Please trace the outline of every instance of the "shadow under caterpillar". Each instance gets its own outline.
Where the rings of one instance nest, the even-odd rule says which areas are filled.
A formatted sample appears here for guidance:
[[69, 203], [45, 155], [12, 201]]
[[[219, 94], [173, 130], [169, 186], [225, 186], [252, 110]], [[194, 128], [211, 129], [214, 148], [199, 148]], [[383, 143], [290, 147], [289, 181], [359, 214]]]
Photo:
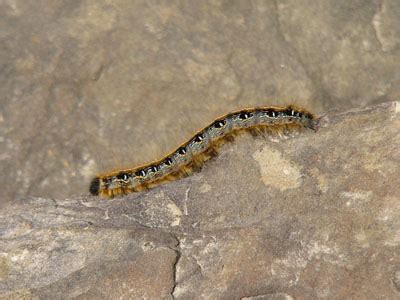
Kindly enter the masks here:
[[156, 186], [188, 176], [194, 172], [200, 170], [205, 162], [218, 154], [218, 150], [223, 144], [233, 141], [235, 136], [243, 132], [249, 132], [255, 136], [261, 134], [271, 134], [281, 132], [289, 132], [298, 129], [307, 128], [317, 130], [319, 120], [311, 113], [301, 108], [290, 105], [285, 107], [258, 107], [232, 112], [216, 119], [209, 125], [195, 134], [191, 139], [161, 159], [142, 166], [99, 175], [92, 179], [89, 190], [92, 195], [99, 195], [111, 198], [120, 195], [147, 190]]

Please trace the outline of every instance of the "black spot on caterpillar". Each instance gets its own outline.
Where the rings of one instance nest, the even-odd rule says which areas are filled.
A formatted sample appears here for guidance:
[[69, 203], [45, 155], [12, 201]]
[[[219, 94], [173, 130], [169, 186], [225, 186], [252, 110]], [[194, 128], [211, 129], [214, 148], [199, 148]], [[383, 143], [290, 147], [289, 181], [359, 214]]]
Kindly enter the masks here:
[[233, 112], [218, 118], [209, 125], [195, 134], [190, 140], [184, 143], [178, 148], [161, 159], [148, 164], [130, 169], [99, 175], [92, 180], [90, 184], [89, 190], [92, 195], [98, 195], [109, 197], [147, 190], [158, 185], [185, 177], [200, 169], [205, 162], [218, 154], [218, 150], [221, 145], [234, 140], [234, 136], [242, 132], [248, 131], [254, 135], [267, 132], [278, 132], [284, 130], [289, 130], [305, 128], [316, 130], [318, 125], [319, 119], [309, 112], [301, 108], [290, 105], [286, 107], [257, 107]]

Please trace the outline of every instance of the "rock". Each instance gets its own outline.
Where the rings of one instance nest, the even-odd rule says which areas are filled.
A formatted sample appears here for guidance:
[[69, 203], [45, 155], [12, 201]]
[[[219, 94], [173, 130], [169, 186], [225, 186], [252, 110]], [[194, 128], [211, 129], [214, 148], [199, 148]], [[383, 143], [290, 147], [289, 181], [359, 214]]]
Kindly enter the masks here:
[[247, 136], [239, 137], [236, 142], [223, 148], [219, 157], [207, 163], [201, 172], [185, 179], [158, 187], [150, 191], [108, 200], [83, 195], [65, 199], [27, 198], [6, 205], [0, 211], [0, 293], [3, 298], [67, 298], [96, 299], [100, 298], [253, 299], [381, 298], [392, 299], [399, 297], [400, 243], [400, 149], [400, 102], [391, 102], [372, 107], [344, 112], [330, 112], [324, 116], [317, 132], [308, 131], [284, 137], [254, 138]]
[[395, 0], [375, 1], [326, 0], [315, 5], [314, 0], [252, 1], [248, 3], [237, 1], [211, 1], [161, 2], [114, 0], [57, 1], [49, 0], [32, 1], [8, 0], [0, 2], [0, 157], [1, 205], [17, 198], [31, 196], [65, 198], [87, 191], [87, 183], [95, 173], [148, 162], [172, 150], [192, 134], [218, 116], [240, 108], [258, 105], [285, 105], [293, 102], [320, 114], [331, 109], [346, 109], [397, 100], [400, 95], [400, 31], [399, 20], [400, 2]]

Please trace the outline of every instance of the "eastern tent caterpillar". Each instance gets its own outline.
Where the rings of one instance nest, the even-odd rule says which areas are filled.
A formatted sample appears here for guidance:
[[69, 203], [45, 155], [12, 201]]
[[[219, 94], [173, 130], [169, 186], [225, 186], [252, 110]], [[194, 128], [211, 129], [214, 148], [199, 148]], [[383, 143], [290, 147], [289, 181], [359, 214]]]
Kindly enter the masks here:
[[109, 197], [147, 190], [158, 185], [187, 176], [200, 169], [204, 162], [217, 155], [218, 148], [225, 143], [233, 140], [235, 135], [247, 131], [254, 135], [284, 131], [290, 131], [294, 129], [309, 128], [313, 130], [317, 129], [319, 119], [309, 112], [303, 109], [291, 105], [286, 107], [276, 107], [272, 106], [251, 108], [233, 112], [218, 118], [205, 128], [199, 131], [188, 141], [184, 143], [178, 148], [161, 159], [142, 166], [118, 171], [97, 176], [91, 181], [89, 190], [91, 194]]

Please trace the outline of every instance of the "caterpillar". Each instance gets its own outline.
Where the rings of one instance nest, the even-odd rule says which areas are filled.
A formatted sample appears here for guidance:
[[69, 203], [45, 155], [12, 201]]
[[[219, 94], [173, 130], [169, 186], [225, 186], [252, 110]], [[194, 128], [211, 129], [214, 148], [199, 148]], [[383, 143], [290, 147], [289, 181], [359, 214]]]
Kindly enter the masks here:
[[291, 105], [285, 107], [277, 107], [273, 106], [244, 109], [227, 114], [216, 119], [209, 125], [194, 134], [192, 138], [182, 144], [176, 149], [159, 160], [137, 167], [99, 175], [93, 178], [90, 184], [89, 191], [92, 195], [101, 195], [109, 198], [134, 192], [144, 191], [159, 185], [185, 177], [200, 169], [206, 161], [216, 156], [220, 147], [227, 142], [232, 142], [237, 135], [243, 132], [250, 132], [253, 136], [277, 132], [287, 132], [297, 129], [308, 128], [316, 131], [320, 119], [304, 109]]

